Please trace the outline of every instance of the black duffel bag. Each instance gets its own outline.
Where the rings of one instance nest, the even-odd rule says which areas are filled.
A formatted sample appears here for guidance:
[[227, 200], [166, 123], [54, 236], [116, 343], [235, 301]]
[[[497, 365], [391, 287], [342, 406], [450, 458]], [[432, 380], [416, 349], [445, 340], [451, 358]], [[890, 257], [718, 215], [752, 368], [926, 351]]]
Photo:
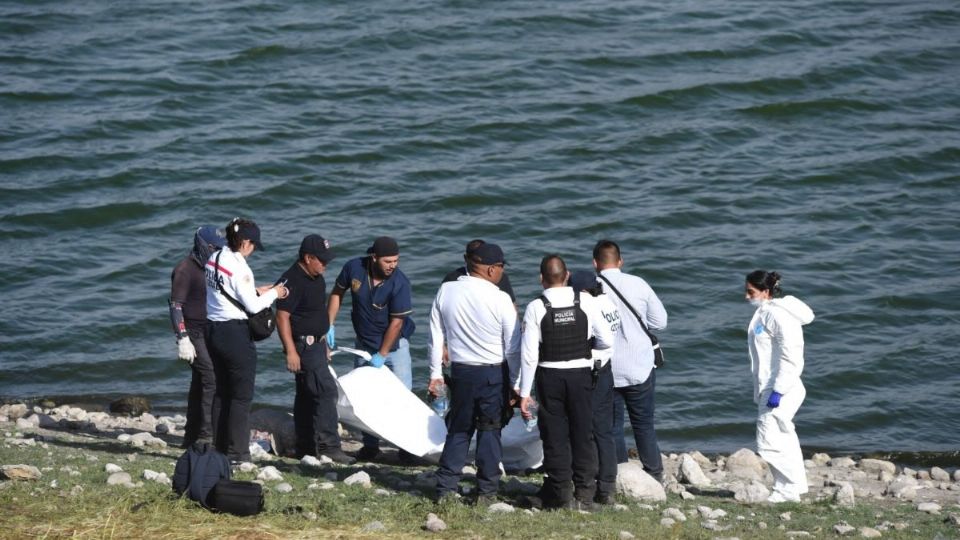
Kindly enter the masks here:
[[222, 479], [214, 486], [209, 495], [209, 507], [216, 511], [241, 516], [257, 515], [264, 509], [264, 498], [261, 484], [253, 482]]

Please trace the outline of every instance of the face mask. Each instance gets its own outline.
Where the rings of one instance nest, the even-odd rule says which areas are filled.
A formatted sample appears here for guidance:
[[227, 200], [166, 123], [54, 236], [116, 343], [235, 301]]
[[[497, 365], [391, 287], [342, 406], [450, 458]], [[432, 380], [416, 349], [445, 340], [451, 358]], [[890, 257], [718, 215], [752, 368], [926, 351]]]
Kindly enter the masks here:
[[751, 298], [747, 301], [753, 306], [755, 307], [759, 307], [764, 304], [764, 300], [759, 298]]

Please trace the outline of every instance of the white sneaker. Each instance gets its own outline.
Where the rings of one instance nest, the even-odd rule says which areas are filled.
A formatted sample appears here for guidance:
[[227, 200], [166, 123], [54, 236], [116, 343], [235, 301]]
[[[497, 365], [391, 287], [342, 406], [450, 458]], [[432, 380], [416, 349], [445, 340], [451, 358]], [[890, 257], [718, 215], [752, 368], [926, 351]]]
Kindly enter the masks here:
[[800, 502], [801, 500], [798, 495], [791, 495], [785, 494], [781, 492], [775, 491], [767, 498], [767, 502], [775, 504], [779, 503], [792, 502]]

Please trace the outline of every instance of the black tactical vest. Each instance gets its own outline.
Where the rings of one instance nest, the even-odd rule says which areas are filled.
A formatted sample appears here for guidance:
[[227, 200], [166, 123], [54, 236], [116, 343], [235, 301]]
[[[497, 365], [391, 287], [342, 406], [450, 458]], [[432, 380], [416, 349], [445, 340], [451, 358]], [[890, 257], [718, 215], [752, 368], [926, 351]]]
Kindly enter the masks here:
[[574, 291], [574, 306], [559, 308], [554, 308], [544, 295], [540, 297], [546, 309], [546, 313], [540, 323], [541, 337], [539, 362], [552, 362], [591, 358], [592, 348], [588, 337], [588, 319], [586, 315], [580, 308], [580, 300], [579, 291]]

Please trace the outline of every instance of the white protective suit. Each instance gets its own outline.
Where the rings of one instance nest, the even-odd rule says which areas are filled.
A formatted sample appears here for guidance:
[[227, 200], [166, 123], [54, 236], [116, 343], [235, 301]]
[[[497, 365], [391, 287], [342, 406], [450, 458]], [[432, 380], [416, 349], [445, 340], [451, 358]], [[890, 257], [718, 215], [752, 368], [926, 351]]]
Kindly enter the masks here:
[[[805, 303], [793, 296], [765, 301], [755, 312], [747, 329], [754, 388], [754, 400], [758, 407], [757, 436], [758, 453], [771, 467], [774, 478], [774, 493], [787, 500], [798, 500], [800, 495], [808, 491], [806, 475], [800, 444], [792, 421], [807, 393], [800, 379], [804, 364], [804, 342], [802, 326], [814, 321], [814, 313]], [[778, 408], [767, 408], [767, 400], [773, 390], [783, 395]]]

